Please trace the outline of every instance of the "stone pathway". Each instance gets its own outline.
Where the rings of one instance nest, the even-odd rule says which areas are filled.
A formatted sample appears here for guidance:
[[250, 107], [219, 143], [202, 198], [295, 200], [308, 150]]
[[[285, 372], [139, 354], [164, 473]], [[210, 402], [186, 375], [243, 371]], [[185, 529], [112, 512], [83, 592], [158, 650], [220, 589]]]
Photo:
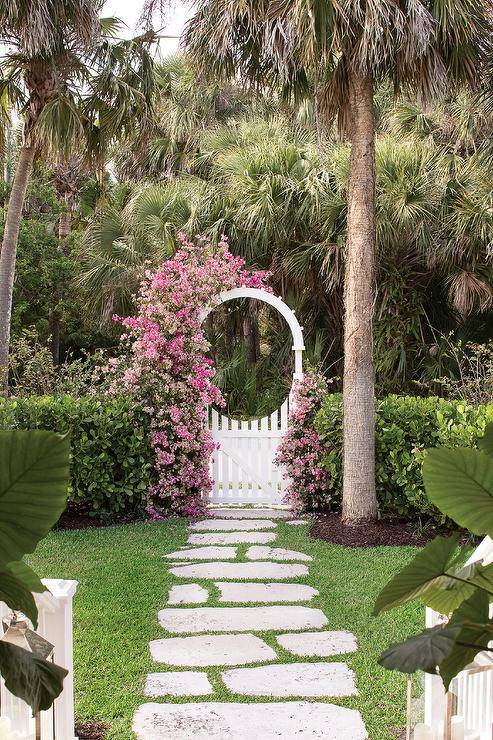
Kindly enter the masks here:
[[[272, 546], [278, 521], [290, 517], [283, 509], [211, 509], [211, 518], [192, 524], [187, 545], [165, 557], [171, 573], [178, 579], [188, 581], [171, 586], [166, 606], [158, 612], [158, 622], [168, 635], [150, 642], [150, 652], [158, 670], [147, 677], [144, 695], [155, 700], [141, 705], [134, 715], [133, 728], [138, 740], [254, 740], [321, 738], [328, 740], [367, 740], [368, 736], [359, 712], [316, 699], [357, 696], [355, 676], [340, 656], [357, 650], [355, 635], [342, 631], [330, 631], [327, 617], [320, 609], [310, 606], [310, 600], [319, 595], [317, 590], [295, 580], [308, 574], [311, 557], [306, 554]], [[217, 701], [218, 680], [234, 696], [244, 696], [244, 701]], [[195, 702], [174, 703], [173, 697], [188, 698], [202, 697]], [[280, 662], [284, 651], [292, 655], [293, 662]], [[248, 563], [237, 561], [239, 546]], [[266, 701], [249, 701], [247, 697], [263, 697]], [[273, 633], [273, 637], [264, 638], [256, 633]], [[213, 597], [218, 602], [228, 606], [210, 605]], [[193, 579], [207, 581], [206, 585], [194, 583]]]

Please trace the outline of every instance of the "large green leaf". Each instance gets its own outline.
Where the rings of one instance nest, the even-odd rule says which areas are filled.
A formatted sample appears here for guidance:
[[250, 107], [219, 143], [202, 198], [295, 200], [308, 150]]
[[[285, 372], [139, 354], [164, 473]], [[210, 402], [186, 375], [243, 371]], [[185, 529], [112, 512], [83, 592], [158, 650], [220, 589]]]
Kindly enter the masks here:
[[439, 580], [437, 586], [428, 588], [421, 598], [423, 603], [441, 614], [448, 614], [456, 609], [461, 603], [475, 592], [476, 588], [480, 588], [486, 591], [488, 595], [493, 596], [493, 564], [484, 567], [481, 562], [473, 562], [455, 571], [449, 570], [450, 576], [445, 576]]
[[452, 679], [466, 666], [473, 661], [477, 653], [486, 646], [493, 637], [493, 625], [488, 622], [489, 614], [489, 602], [488, 595], [483, 591], [477, 590], [471, 597], [462, 603], [452, 616], [449, 622], [450, 627], [460, 627], [460, 631], [453, 649], [440, 665], [440, 674], [446, 690], [447, 690]]
[[23, 583], [24, 586], [32, 592], [38, 593], [42, 593], [48, 589], [46, 587], [42, 582], [37, 574], [27, 564], [22, 561], [16, 561], [8, 564], [4, 569], [15, 576], [19, 580]]
[[49, 531], [56, 522], [65, 508], [69, 476], [69, 440], [52, 432], [38, 430], [28, 431], [0, 431], [0, 566], [18, 560], [26, 554], [34, 550], [37, 544]]
[[14, 575], [9, 571], [0, 569], [0, 601], [5, 602], [10, 609], [23, 612], [32, 622], [35, 629], [37, 626], [37, 621], [38, 613], [34, 598], [30, 590]]
[[449, 538], [439, 537], [427, 544], [415, 557], [412, 562], [395, 575], [380, 593], [374, 607], [373, 614], [376, 615], [417, 598], [424, 598], [427, 591], [434, 589], [444, 583], [444, 577], [448, 570], [452, 569], [457, 561], [456, 555], [459, 535]]
[[30, 705], [34, 713], [40, 710], [45, 710], [50, 708], [53, 702], [60, 694], [63, 688], [63, 680], [67, 674], [67, 670], [53, 663], [37, 657], [32, 653], [12, 644], [0, 640], [0, 672], [4, 679], [7, 689]]
[[429, 451], [422, 468], [423, 477], [428, 497], [441, 511], [463, 527], [478, 535], [493, 534], [493, 458], [478, 450], [462, 448], [437, 448]]
[[484, 436], [478, 440], [478, 446], [480, 450], [490, 457], [493, 457], [493, 424], [490, 423], [486, 426]]
[[460, 631], [460, 626], [439, 626], [424, 631], [418, 635], [411, 637], [404, 642], [391, 645], [388, 649], [383, 652], [378, 662], [384, 667], [391, 670], [396, 670], [409, 674], [413, 673], [419, 669], [436, 675], [438, 666], [451, 654]]
[[4, 601], [12, 610], [23, 612], [32, 622], [36, 630], [38, 612], [32, 592], [42, 593], [47, 589], [37, 575], [28, 565], [21, 561], [16, 561], [0, 569], [0, 601]]

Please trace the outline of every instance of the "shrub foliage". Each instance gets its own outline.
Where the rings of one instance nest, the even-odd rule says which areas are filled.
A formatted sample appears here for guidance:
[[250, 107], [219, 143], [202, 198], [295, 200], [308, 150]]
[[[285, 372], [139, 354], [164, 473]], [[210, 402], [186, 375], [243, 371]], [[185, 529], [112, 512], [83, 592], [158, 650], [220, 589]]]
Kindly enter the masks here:
[[126, 399], [121, 397], [104, 400], [92, 395], [81, 398], [45, 396], [0, 400], [0, 429], [43, 429], [63, 433], [70, 432], [71, 446], [71, 468], [70, 501], [85, 502], [93, 513], [100, 518], [107, 518], [113, 514], [138, 514], [144, 511], [147, 492], [153, 476], [152, 453], [150, 442], [149, 423], [147, 417]]
[[[378, 496], [381, 511], [412, 517], [423, 515], [442, 522], [445, 518], [430, 501], [425, 491], [421, 473], [421, 466], [428, 448], [439, 446], [452, 447], [473, 447], [484, 432], [486, 424], [493, 420], [493, 405], [472, 406], [462, 402], [431, 397], [427, 398], [391, 395], [376, 401], [376, 475]], [[317, 492], [316, 497], [305, 493], [304, 510], [338, 509], [342, 487], [342, 418], [341, 399], [339, 395], [327, 395], [315, 420], [315, 428], [323, 443], [323, 464], [329, 473], [328, 488], [324, 493]]]

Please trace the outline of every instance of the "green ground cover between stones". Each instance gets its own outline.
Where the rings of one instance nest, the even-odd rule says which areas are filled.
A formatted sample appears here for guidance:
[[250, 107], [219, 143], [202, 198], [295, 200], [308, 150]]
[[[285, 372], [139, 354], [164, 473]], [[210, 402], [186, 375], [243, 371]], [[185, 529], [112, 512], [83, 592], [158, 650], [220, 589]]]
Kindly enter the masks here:
[[[148, 642], [166, 635], [157, 622], [157, 611], [165, 607], [170, 586], [179, 582], [168, 573], [169, 564], [162, 556], [184, 545], [187, 539], [186, 521], [169, 521], [155, 524], [140, 523], [102, 529], [52, 533], [38, 548], [31, 561], [44, 577], [77, 578], [79, 587], [74, 604], [74, 633], [76, 712], [78, 720], [101, 720], [112, 725], [107, 740], [134, 740], [130, 727], [135, 709], [145, 701], [144, 684], [148, 673], [168, 670], [166, 665], [154, 663], [149, 656]], [[370, 615], [375, 597], [388, 578], [410, 559], [414, 548], [375, 548], [363, 550], [347, 549], [308, 538], [308, 526], [293, 527], [276, 521], [278, 535], [274, 545], [307, 553], [313, 557], [308, 576], [294, 581], [311, 585], [321, 592], [310, 601], [310, 606], [323, 609], [329, 620], [328, 629], [353, 631], [358, 638], [358, 651], [342, 658], [355, 672], [360, 696], [326, 701], [360, 710], [371, 740], [390, 740], [393, 736], [390, 728], [404, 724], [405, 710], [405, 677], [382, 670], [376, 662], [382, 648], [419, 629], [423, 620], [423, 611], [414, 604], [375, 620]], [[254, 697], [237, 696], [226, 691], [220, 680], [221, 667], [207, 669], [207, 674], [215, 690], [215, 700], [256, 701]], [[278, 652], [280, 662], [299, 662], [299, 658], [282, 649], [272, 633], [256, 633]], [[218, 591], [209, 580], [193, 580], [209, 590], [208, 606], [226, 606], [218, 601]], [[169, 700], [177, 702], [203, 701], [205, 697], [177, 697]], [[239, 547], [242, 561], [247, 547]], [[305, 663], [319, 658], [303, 658]]]

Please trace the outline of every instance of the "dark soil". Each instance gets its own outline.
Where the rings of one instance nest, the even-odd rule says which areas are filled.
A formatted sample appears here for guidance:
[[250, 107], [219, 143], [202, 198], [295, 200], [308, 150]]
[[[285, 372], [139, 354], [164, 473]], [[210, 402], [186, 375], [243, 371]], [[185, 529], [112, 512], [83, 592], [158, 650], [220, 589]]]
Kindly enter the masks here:
[[368, 522], [358, 526], [349, 526], [342, 523], [340, 514], [331, 513], [326, 515], [321, 515], [316, 518], [311, 528], [310, 533], [312, 537], [348, 547], [359, 548], [383, 546], [422, 546], [439, 534], [445, 533], [434, 526], [429, 526], [419, 532], [413, 527], [413, 523], [403, 519], [391, 518], [382, 519], [375, 522]]
[[406, 729], [397, 729], [390, 728], [397, 739], [398, 740], [406, 740]]
[[92, 528], [105, 527], [109, 525], [113, 525], [130, 523], [137, 520], [136, 515], [126, 514], [119, 515], [114, 514], [108, 515], [107, 518], [97, 518], [91, 512], [90, 508], [83, 504], [69, 503], [66, 509], [61, 516], [55, 528], [58, 530], [70, 530]]
[[80, 740], [104, 740], [108, 727], [105, 723], [94, 721], [90, 722], [80, 723], [76, 725], [76, 734]]

